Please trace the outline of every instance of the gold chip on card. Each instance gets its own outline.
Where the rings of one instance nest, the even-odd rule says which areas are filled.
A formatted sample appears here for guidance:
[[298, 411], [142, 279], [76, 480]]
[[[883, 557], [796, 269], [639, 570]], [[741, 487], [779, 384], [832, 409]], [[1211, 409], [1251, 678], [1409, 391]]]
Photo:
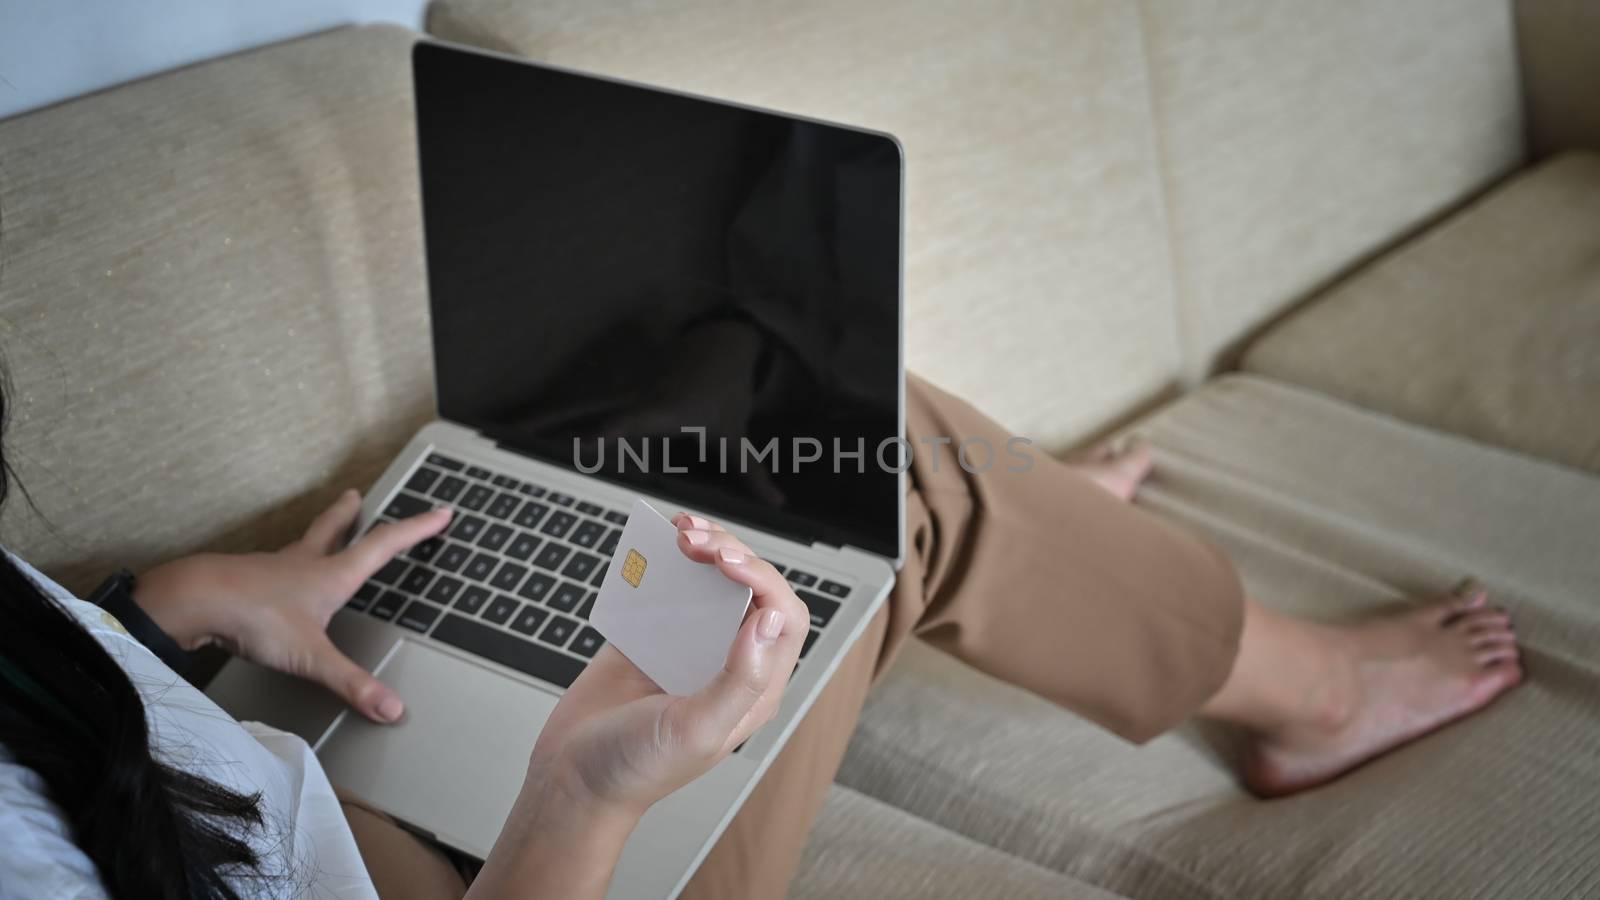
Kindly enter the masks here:
[[635, 588], [639, 586], [647, 566], [647, 559], [635, 549], [630, 549], [625, 559], [621, 572], [622, 579]]

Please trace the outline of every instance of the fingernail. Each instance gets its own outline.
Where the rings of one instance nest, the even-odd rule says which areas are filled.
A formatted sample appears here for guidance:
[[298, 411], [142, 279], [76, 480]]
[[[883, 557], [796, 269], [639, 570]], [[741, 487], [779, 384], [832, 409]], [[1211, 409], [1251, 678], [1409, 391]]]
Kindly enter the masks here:
[[759, 644], [771, 644], [781, 635], [785, 619], [784, 614], [778, 609], [768, 609], [761, 614], [756, 630], [756, 636]]
[[398, 720], [403, 711], [403, 703], [397, 696], [391, 695], [380, 702], [378, 709], [378, 714], [384, 721], [391, 722]]
[[707, 543], [709, 539], [708, 533], [702, 530], [688, 530], [684, 532], [687, 540], [692, 545], [698, 546]]
[[719, 556], [723, 562], [731, 564], [742, 564], [745, 560], [745, 555], [741, 552], [733, 548], [723, 547], [718, 552]]
[[708, 520], [698, 516], [690, 514], [685, 514], [688, 521], [692, 528], [708, 531], [710, 530], [710, 524]]

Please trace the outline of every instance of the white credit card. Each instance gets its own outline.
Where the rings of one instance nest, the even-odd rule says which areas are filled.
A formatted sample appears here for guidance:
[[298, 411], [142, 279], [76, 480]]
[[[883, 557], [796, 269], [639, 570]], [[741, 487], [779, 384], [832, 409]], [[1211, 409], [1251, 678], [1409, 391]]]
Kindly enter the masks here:
[[728, 579], [713, 565], [693, 562], [677, 548], [678, 528], [643, 501], [636, 499], [593, 607], [590, 622], [604, 637], [664, 690], [673, 695], [690, 695], [706, 685], [723, 667], [750, 603], [751, 588]]

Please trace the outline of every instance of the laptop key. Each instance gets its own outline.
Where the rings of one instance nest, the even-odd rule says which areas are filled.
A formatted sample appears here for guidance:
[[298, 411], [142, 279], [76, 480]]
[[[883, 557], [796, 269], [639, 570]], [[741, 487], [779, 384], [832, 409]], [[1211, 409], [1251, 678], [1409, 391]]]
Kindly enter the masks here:
[[581, 547], [591, 548], [597, 545], [606, 532], [606, 527], [596, 520], [582, 520], [578, 525], [569, 538], [571, 542]]
[[504, 525], [496, 523], [487, 528], [478, 542], [479, 546], [491, 551], [498, 552], [515, 533], [510, 528]]
[[395, 591], [390, 590], [384, 592], [373, 605], [369, 611], [371, 615], [384, 620], [392, 620], [406, 602], [407, 598]]
[[582, 604], [577, 611], [577, 615], [587, 621], [590, 617], [597, 598], [597, 592], [589, 590]]
[[529, 483], [523, 483], [518, 490], [523, 494], [534, 497], [544, 497], [547, 491], [542, 487]]
[[570, 551], [566, 546], [553, 543], [547, 543], [534, 559], [534, 565], [553, 571], [557, 570], [565, 560]]
[[522, 507], [513, 521], [519, 526], [529, 529], [536, 528], [550, 508], [544, 504], [528, 500]]
[[475, 466], [469, 466], [466, 470], [466, 474], [471, 477], [483, 480], [488, 480], [491, 476], [491, 472], [483, 467]]
[[572, 507], [576, 501], [576, 498], [568, 494], [557, 492], [550, 492], [546, 497], [554, 504], [565, 507]]
[[564, 646], [578, 628], [578, 622], [562, 616], [554, 616], [539, 635], [539, 640], [558, 647]]
[[562, 571], [563, 575], [580, 582], [590, 577], [602, 560], [597, 557], [581, 552], [576, 552]]
[[493, 497], [495, 493], [492, 489], [485, 485], [479, 484], [472, 484], [458, 502], [463, 508], [474, 511], [480, 511]]
[[563, 537], [578, 520], [574, 514], [556, 510], [546, 521], [540, 531], [545, 534], [555, 537]]
[[535, 634], [548, 615], [546, 611], [536, 606], [530, 604], [524, 605], [516, 617], [511, 623], [511, 627], [514, 631], [531, 636]]
[[548, 598], [547, 605], [560, 612], [572, 612], [583, 600], [585, 593], [585, 588], [569, 582], [562, 582]]
[[541, 539], [529, 534], [518, 534], [505, 551], [506, 555], [518, 560], [528, 560], [540, 544]]
[[491, 596], [488, 590], [481, 586], [468, 586], [460, 592], [455, 601], [455, 607], [466, 614], [473, 615], [479, 612]]
[[420, 497], [404, 493], [396, 493], [389, 501], [383, 511], [383, 515], [396, 519], [401, 519], [431, 511], [435, 507], [426, 500]]
[[611, 529], [608, 533], [603, 541], [599, 544], [598, 549], [603, 555], [610, 556], [614, 554], [619, 542], [622, 533], [620, 529]]
[[521, 501], [515, 494], [507, 493], [500, 493], [488, 507], [486, 511], [497, 519], [508, 519], [517, 511]]
[[473, 580], [481, 582], [487, 581], [499, 564], [498, 558], [486, 553], [480, 552], [474, 555], [463, 571], [464, 575]]
[[804, 640], [800, 654], [801, 659], [805, 657], [815, 642], [818, 638], [820, 634], [816, 629], [811, 629]]
[[586, 515], [596, 516], [602, 514], [602, 508], [596, 504], [584, 501], [579, 501], [576, 506], [577, 511]]
[[549, 575], [541, 572], [536, 572], [529, 577], [518, 592], [520, 596], [533, 601], [542, 601], [555, 584], [555, 579]]
[[784, 564], [772, 561], [771, 564], [780, 574], [784, 574], [787, 572], [787, 568]]
[[396, 621], [399, 625], [420, 632], [426, 632], [438, 617], [440, 611], [438, 607], [433, 606], [421, 601], [412, 601]]
[[405, 487], [409, 490], [421, 494], [426, 494], [441, 475], [439, 470], [426, 467], [418, 467], [407, 480]]
[[619, 525], [625, 525], [628, 519], [628, 515], [619, 511], [609, 510], [604, 513], [604, 518], [609, 522]]
[[602, 585], [609, 566], [609, 561], [604, 561], [597, 570], [593, 578], [591, 579], [590, 584], [598, 588]]
[[358, 589], [346, 604], [346, 608], [359, 612], [367, 609], [380, 593], [380, 588], [372, 582], [366, 582]]
[[445, 476], [434, 490], [432, 496], [437, 499], [447, 502], [454, 502], [466, 488], [466, 482], [461, 478], [454, 476]]
[[587, 658], [592, 658], [604, 644], [604, 637], [592, 627], [584, 626], [573, 641], [569, 649]]
[[397, 583], [407, 570], [407, 565], [401, 560], [396, 558], [388, 561], [372, 576], [373, 580], [385, 585], [393, 585]]
[[814, 575], [797, 569], [790, 569], [787, 574], [787, 579], [792, 583], [801, 587], [810, 587], [816, 584], [818, 578]]
[[460, 580], [449, 576], [441, 576], [427, 593], [426, 598], [442, 605], [448, 605], [453, 601], [463, 585]]
[[483, 615], [484, 619], [494, 624], [503, 624], [510, 620], [521, 605], [514, 599], [504, 595], [496, 595], [489, 604]]
[[496, 474], [491, 480], [494, 485], [509, 490], [514, 490], [519, 486], [519, 482], [515, 479], [502, 474]]
[[432, 634], [434, 639], [563, 688], [569, 687], [586, 666], [584, 661], [552, 650], [527, 640], [458, 615], [445, 615]]
[[796, 594], [808, 607], [812, 625], [819, 628], [827, 625], [840, 607], [838, 602], [806, 590], [797, 590]]
[[421, 596], [433, 577], [433, 573], [426, 567], [418, 565], [413, 567], [400, 582], [399, 589], [414, 596]]
[[505, 562], [494, 574], [490, 583], [496, 588], [503, 591], [514, 591], [528, 571], [527, 567], [511, 562]]
[[469, 543], [476, 539], [486, 524], [485, 520], [476, 516], [468, 515], [459, 515], [450, 530], [452, 536]]
[[439, 453], [430, 453], [427, 458], [428, 463], [435, 466], [452, 471], [460, 471], [464, 468], [464, 463]]
[[409, 558], [424, 562], [430, 561], [444, 545], [444, 541], [438, 537], [431, 537], [413, 546], [406, 554]]
[[850, 592], [850, 587], [841, 583], [830, 580], [823, 580], [818, 587], [821, 592], [839, 598], [843, 598], [848, 596]]
[[471, 556], [471, 550], [462, 544], [451, 542], [434, 558], [433, 564], [439, 568], [452, 573], [459, 571]]

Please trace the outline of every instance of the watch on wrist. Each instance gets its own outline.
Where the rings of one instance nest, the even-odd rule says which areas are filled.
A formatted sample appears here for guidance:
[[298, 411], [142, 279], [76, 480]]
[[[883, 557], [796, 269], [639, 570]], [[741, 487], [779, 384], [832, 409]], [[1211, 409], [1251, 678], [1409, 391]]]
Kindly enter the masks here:
[[189, 654], [148, 615], [134, 600], [135, 577], [128, 569], [122, 569], [107, 578], [89, 597], [89, 601], [117, 619], [126, 631], [177, 673], [182, 674], [188, 669], [191, 661]]

